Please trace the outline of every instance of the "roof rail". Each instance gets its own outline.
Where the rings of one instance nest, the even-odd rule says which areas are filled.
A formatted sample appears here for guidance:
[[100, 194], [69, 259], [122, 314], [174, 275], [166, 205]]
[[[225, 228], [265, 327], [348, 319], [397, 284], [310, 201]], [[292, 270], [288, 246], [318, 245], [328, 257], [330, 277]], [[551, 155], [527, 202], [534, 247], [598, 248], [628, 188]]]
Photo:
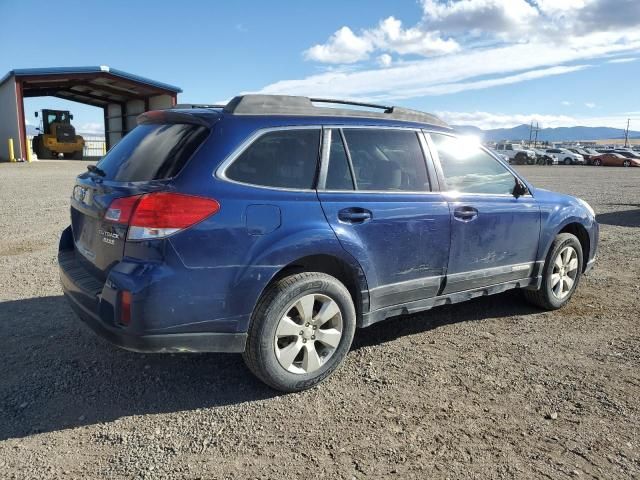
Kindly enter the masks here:
[[[343, 100], [313, 98], [298, 96], [251, 94], [234, 97], [223, 109], [225, 113], [237, 115], [276, 115], [309, 116], [354, 117], [388, 119], [405, 121], [449, 127], [447, 123], [434, 115], [427, 113], [395, 106], [388, 106]], [[350, 105], [383, 110], [381, 112], [341, 108], [318, 107], [313, 103], [325, 103], [343, 105]]]
[[170, 108], [175, 109], [187, 109], [208, 108], [224, 108], [225, 106], [226, 105], [214, 104], [177, 104], [174, 106]]
[[365, 103], [353, 101], [336, 99], [314, 98], [308, 99], [313, 103], [321, 103], [338, 104], [358, 106], [370, 108], [380, 109], [385, 111], [385, 112], [389, 111], [394, 107], [375, 104]]

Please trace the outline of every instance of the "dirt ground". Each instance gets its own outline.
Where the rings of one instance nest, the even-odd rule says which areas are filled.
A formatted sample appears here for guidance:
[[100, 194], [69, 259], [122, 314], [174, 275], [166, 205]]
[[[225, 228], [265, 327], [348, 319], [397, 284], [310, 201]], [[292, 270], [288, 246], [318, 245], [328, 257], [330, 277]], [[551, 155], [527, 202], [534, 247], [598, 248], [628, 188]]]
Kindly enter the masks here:
[[237, 354], [142, 355], [119, 350], [94, 335], [78, 321], [62, 297], [57, 276], [56, 253], [59, 234], [69, 221], [68, 200], [75, 175], [85, 170], [85, 162], [50, 161], [31, 164], [0, 164], [0, 479], [97, 478], [359, 478], [589, 478], [616, 479], [640, 477], [640, 257], [640, 168], [566, 167], [519, 167], [535, 185], [581, 196], [595, 208], [602, 230], [597, 268], [585, 278], [570, 304], [560, 312], [542, 312], [525, 304], [517, 291], [391, 320], [358, 332], [345, 365], [322, 386], [300, 394], [279, 395], [252, 377]]

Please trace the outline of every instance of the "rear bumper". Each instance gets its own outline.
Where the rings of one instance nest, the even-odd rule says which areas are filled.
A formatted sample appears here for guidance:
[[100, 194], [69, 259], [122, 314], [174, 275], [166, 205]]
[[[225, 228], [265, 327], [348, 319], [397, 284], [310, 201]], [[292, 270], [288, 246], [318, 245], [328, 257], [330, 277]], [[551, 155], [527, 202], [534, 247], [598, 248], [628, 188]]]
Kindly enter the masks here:
[[63, 282], [64, 293], [72, 308], [79, 318], [97, 334], [114, 345], [130, 351], [149, 353], [211, 352], [234, 352], [239, 353], [244, 351], [247, 337], [247, 333], [194, 333], [150, 335], [129, 335], [121, 329], [111, 328], [104, 324], [98, 316], [79, 302], [64, 289], [64, 280]]
[[244, 352], [247, 337], [247, 333], [215, 332], [200, 332], [153, 334], [140, 330], [134, 331], [127, 327], [114, 323], [113, 319], [117, 317], [117, 295], [108, 284], [103, 284], [86, 272], [80, 264], [74, 260], [75, 254], [74, 250], [61, 250], [58, 255], [59, 271], [63, 292], [70, 305], [79, 318], [97, 334], [116, 346], [130, 351], [167, 353], [188, 352]]

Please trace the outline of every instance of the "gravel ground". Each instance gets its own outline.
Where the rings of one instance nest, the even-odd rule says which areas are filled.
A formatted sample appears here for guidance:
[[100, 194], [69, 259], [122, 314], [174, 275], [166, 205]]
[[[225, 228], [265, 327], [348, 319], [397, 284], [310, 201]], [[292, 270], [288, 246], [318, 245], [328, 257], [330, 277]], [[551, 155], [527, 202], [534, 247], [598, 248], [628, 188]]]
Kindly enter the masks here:
[[384, 322], [356, 333], [355, 343], [343, 367], [320, 387], [300, 394], [280, 395], [251, 377], [238, 355], [143, 355], [121, 351], [104, 342], [80, 324], [63, 299], [57, 277], [56, 255], [59, 232], [68, 224], [68, 199], [75, 175], [85, 170], [85, 162], [50, 162], [0, 165], [0, 479], [92, 478], [290, 478], [294, 477], [357, 478], [638, 478], [640, 474], [640, 339], [639, 327], [640, 261], [637, 255], [640, 226], [640, 169], [581, 167], [520, 167], [536, 185], [582, 196], [596, 209], [601, 225], [600, 255], [594, 271], [585, 278], [570, 304], [561, 311], [546, 313], [527, 306], [516, 291]]

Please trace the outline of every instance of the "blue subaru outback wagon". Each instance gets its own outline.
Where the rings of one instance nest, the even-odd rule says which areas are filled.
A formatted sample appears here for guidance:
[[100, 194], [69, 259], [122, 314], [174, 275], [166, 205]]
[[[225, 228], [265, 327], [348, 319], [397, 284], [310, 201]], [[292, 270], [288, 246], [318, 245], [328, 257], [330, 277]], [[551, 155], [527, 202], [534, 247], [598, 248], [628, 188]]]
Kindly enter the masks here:
[[444, 122], [429, 114], [400, 108], [358, 104], [368, 109], [346, 108], [345, 102], [286, 96], [244, 95], [218, 107], [189, 106], [141, 114], [137, 126], [96, 165], [78, 177], [71, 196], [71, 224], [62, 234], [58, 256], [64, 293], [79, 317], [100, 335], [124, 349], [149, 352], [242, 352], [249, 369], [270, 386], [285, 391], [298, 391], [319, 383], [337, 368], [349, 350], [356, 327], [364, 327], [387, 318], [516, 288], [523, 289], [525, 299], [544, 309], [558, 309], [569, 301], [583, 274], [594, 265], [599, 232], [592, 208], [580, 199], [536, 188], [485, 148], [456, 134]]

